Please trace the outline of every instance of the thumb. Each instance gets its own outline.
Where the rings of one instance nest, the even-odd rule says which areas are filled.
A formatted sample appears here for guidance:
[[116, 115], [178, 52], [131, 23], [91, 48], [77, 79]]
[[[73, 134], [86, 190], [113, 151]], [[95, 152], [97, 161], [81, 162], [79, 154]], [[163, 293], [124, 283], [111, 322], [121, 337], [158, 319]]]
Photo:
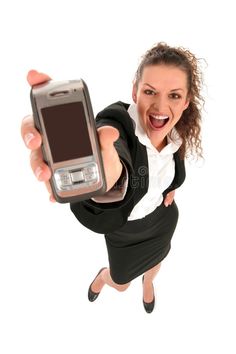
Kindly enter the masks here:
[[46, 74], [42, 73], [41, 73], [35, 70], [30, 70], [27, 75], [27, 79], [28, 83], [32, 86], [46, 82], [52, 79]]
[[109, 126], [105, 126], [98, 128], [98, 130], [97, 130], [100, 143], [101, 149], [104, 150], [112, 148], [114, 143], [119, 137], [119, 132], [116, 128]]

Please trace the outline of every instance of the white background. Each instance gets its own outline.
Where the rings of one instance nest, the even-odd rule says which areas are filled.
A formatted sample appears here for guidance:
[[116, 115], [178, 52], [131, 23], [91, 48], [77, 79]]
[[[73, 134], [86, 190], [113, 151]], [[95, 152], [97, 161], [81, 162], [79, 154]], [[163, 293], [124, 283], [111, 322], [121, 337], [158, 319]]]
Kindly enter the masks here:
[[[235, 19], [232, 1], [217, 2], [195, 1], [104, 1], [41, 1], [9, 1], [0, 7], [0, 70], [1, 128], [0, 132], [1, 162], [0, 299], [0, 354], [17, 353], [31, 354], [100, 353], [159, 353], [163, 354], [182, 353], [235, 353], [236, 345], [234, 340], [236, 311], [235, 270], [235, 173], [232, 169], [235, 161], [235, 73]], [[29, 153], [21, 141], [20, 126], [22, 118], [31, 111], [28, 86], [25, 79], [28, 70], [34, 68], [47, 73], [57, 80], [83, 78], [89, 87], [95, 113], [116, 100], [131, 102], [132, 79], [141, 55], [157, 41], [164, 41], [171, 45], [187, 47], [200, 58], [205, 58], [209, 66], [203, 66], [205, 79], [204, 95], [206, 100], [203, 129], [203, 142], [206, 160], [200, 167], [194, 164], [187, 165], [187, 180], [176, 197], [180, 212], [179, 224], [173, 239], [171, 252], [163, 263], [162, 270], [155, 281], [156, 295], [156, 310], [149, 316], [142, 307], [142, 292], [141, 277], [137, 278], [126, 292], [120, 293], [106, 286], [96, 303], [89, 303], [87, 296], [88, 286], [99, 269], [108, 264], [103, 236], [88, 231], [77, 222], [67, 205], [51, 204], [43, 185], [37, 181], [31, 172], [28, 161]]]

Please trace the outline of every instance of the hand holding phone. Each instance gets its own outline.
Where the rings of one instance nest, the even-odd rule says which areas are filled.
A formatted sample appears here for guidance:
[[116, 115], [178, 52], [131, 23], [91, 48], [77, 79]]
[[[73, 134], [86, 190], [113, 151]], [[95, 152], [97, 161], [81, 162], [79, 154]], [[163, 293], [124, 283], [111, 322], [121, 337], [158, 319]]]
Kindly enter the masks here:
[[[51, 186], [48, 182], [51, 176], [51, 172], [49, 167], [45, 163], [43, 160], [41, 149], [40, 147], [42, 139], [38, 131], [35, 129], [33, 120], [30, 115], [23, 120], [22, 125], [22, 136], [25, 142], [26, 146], [32, 150], [31, 155], [31, 166], [33, 171], [37, 176], [41, 180], [45, 182], [48, 190], [50, 194], [50, 200], [55, 201], [52, 193]], [[107, 184], [107, 191], [111, 188], [120, 176], [122, 170], [122, 166], [120, 162], [119, 157], [114, 147], [113, 143], [118, 139], [119, 135], [118, 130], [109, 126], [98, 128], [98, 134], [104, 167]], [[41, 74], [35, 71], [30, 71], [27, 78], [30, 85], [36, 85], [44, 82], [51, 79], [47, 74]], [[40, 170], [40, 176], [38, 173]]]
[[59, 202], [73, 202], [88, 199], [99, 194], [104, 194], [106, 190], [106, 183], [102, 160], [89, 93], [85, 81], [81, 80], [59, 81], [50, 81], [33, 87], [30, 94], [35, 126], [42, 135], [42, 150], [44, 158], [51, 170], [52, 175], [50, 181], [54, 197]]

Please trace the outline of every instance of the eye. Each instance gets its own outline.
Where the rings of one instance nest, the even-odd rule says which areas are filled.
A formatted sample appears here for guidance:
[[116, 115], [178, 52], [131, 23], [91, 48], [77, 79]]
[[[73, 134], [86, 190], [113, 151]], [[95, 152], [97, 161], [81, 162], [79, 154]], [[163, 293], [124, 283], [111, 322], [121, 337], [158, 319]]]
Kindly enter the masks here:
[[181, 97], [182, 96], [176, 93], [171, 93], [169, 96], [170, 98], [175, 99], [180, 99]]
[[149, 89], [145, 89], [147, 90], [144, 90], [144, 93], [147, 95], [155, 95], [156, 94], [155, 91]]

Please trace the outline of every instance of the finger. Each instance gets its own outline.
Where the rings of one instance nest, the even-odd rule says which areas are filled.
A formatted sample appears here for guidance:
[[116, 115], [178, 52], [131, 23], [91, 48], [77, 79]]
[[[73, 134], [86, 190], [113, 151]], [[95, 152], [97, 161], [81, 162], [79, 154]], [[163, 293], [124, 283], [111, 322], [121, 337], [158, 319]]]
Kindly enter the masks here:
[[164, 203], [164, 204], [167, 208], [171, 203], [171, 197], [169, 193], [168, 193], [165, 198]]
[[167, 208], [169, 206], [169, 202], [167, 196], [164, 201], [164, 204]]
[[51, 194], [49, 199], [52, 203], [56, 203], [56, 201], [53, 195], [52, 196]]
[[49, 182], [45, 182], [45, 184], [49, 194], [49, 200], [54, 203], [56, 202], [55, 198], [54, 198], [51, 186]]
[[27, 75], [27, 79], [28, 83], [32, 86], [46, 82], [52, 79], [46, 74], [42, 73], [41, 73], [35, 70], [30, 70]]
[[27, 116], [22, 120], [21, 131], [21, 135], [25, 144], [29, 149], [33, 150], [38, 149], [41, 145], [42, 141], [41, 136], [37, 130], [34, 125], [33, 118], [32, 116]]
[[173, 191], [169, 192], [166, 196], [164, 201], [164, 205], [167, 207], [172, 204], [174, 199], [175, 191]]
[[119, 138], [119, 132], [116, 128], [109, 126], [104, 126], [100, 128], [98, 128], [98, 133], [101, 149], [106, 149], [106, 150], [111, 148], [116, 140]]
[[30, 164], [33, 171], [36, 177], [39, 181], [42, 181], [47, 182], [51, 177], [51, 172], [49, 168], [45, 163], [43, 160], [41, 148], [36, 150], [32, 150], [30, 157]]
[[49, 194], [49, 200], [52, 202], [56, 202], [55, 198], [54, 198], [51, 186], [49, 180], [51, 176], [51, 172], [48, 166], [43, 162], [42, 157], [42, 153], [40, 149], [38, 150], [36, 150], [32, 151], [31, 156], [31, 167], [34, 173], [35, 174], [39, 181], [44, 181], [45, 183], [45, 185]]

